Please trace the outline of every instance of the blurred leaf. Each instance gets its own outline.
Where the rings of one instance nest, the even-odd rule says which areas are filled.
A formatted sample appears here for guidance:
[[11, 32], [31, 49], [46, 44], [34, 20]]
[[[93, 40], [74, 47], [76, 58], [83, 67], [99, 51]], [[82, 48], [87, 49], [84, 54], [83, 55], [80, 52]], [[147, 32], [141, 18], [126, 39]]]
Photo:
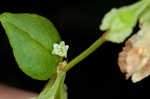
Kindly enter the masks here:
[[149, 25], [150, 27], [150, 5], [149, 5], [140, 16], [139, 21], [140, 22], [140, 26], [142, 26]]
[[42, 80], [47, 80], [55, 71], [56, 73], [56, 67], [58, 63], [61, 59], [62, 58], [54, 55], [51, 55], [51, 52], [53, 48], [53, 44], [56, 43], [60, 42], [61, 40], [57, 31], [51, 22], [45, 18], [41, 16], [34, 14], [30, 14], [24, 13], [20, 14], [4, 13], [0, 15], [0, 20], [5, 30], [11, 45], [12, 46], [14, 55], [18, 64], [22, 71], [31, 77], [35, 79]]
[[63, 81], [62, 84], [61, 82], [59, 88], [57, 92], [56, 99], [67, 99], [68, 97], [67, 89], [67, 85], [66, 84], [65, 85]]
[[55, 75], [50, 81], [50, 83], [48, 83], [44, 90], [43, 89], [43, 93], [42, 91], [41, 94], [36, 98], [34, 99], [67, 99], [67, 93], [66, 89], [64, 85], [64, 82], [66, 74], [65, 72], [63, 72], [59, 73], [56, 77]]
[[105, 15], [102, 21], [102, 25], [100, 25], [100, 29], [103, 30], [109, 31], [110, 32], [106, 38], [106, 40], [117, 43], [121, 43], [122, 42], [131, 34], [133, 29], [136, 24], [138, 17], [141, 13], [147, 6], [149, 4], [149, 0], [143, 0], [141, 1], [140, 1], [134, 4], [127, 6], [122, 7], [118, 9], [114, 8], [109, 12]]

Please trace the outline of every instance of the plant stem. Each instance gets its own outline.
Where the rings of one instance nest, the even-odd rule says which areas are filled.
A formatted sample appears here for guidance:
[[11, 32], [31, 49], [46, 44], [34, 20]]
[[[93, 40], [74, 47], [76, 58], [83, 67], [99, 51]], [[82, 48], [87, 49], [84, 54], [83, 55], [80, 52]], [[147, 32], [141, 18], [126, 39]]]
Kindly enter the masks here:
[[103, 37], [101, 37], [97, 40], [87, 49], [78, 56], [71, 61], [65, 66], [63, 71], [66, 72], [76, 65], [78, 63], [81, 61], [93, 52], [99, 47], [107, 40], [105, 39], [107, 35], [109, 32], [105, 32], [102, 36]]
[[[101, 37], [97, 40], [87, 49], [74, 59], [67, 64], [62, 70], [62, 72], [66, 72], [76, 65], [78, 63], [81, 61], [93, 52], [99, 47], [107, 40], [105, 39], [107, 35], [109, 32], [105, 32], [102, 36], [103, 37]], [[54, 75], [47, 84], [43, 90], [38, 97], [34, 98], [35, 99], [41, 99], [41, 97], [46, 96], [46, 95], [50, 90], [50, 89], [53, 85], [57, 76], [55, 73]]]

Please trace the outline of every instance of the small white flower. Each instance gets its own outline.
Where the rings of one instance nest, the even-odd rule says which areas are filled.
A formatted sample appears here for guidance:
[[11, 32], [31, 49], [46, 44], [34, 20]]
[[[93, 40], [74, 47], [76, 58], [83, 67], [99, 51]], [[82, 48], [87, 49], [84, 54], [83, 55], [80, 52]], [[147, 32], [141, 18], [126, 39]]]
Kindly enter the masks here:
[[55, 55], [62, 56], [60, 57], [65, 57], [66, 58], [67, 57], [67, 53], [69, 46], [64, 44], [66, 43], [63, 41], [61, 41], [60, 44], [58, 44], [54, 43], [53, 48], [52, 54]]

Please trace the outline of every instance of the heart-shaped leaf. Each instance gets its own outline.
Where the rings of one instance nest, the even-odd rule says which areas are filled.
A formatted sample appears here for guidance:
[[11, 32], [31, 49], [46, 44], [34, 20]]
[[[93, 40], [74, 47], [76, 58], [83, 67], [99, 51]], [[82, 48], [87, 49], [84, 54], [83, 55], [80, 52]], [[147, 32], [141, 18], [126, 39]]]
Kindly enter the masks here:
[[62, 58], [51, 54], [53, 48], [53, 44], [55, 43], [59, 43], [61, 40], [61, 39], [57, 31], [51, 22], [47, 19], [41, 16], [34, 14], [30, 14], [24, 13], [20, 14], [4, 13], [0, 15], [0, 20], [5, 30], [13, 50], [14, 55], [19, 66], [24, 73], [35, 79], [42, 80], [47, 80], [56, 70], [58, 62], [60, 62]]

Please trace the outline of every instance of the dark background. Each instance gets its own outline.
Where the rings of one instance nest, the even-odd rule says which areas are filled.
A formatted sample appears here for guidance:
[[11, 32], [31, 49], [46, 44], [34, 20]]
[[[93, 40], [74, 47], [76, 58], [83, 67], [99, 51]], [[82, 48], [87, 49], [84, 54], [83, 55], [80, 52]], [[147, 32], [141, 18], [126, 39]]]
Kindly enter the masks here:
[[[44, 16], [51, 20], [59, 31], [62, 38], [66, 43], [70, 45], [68, 57], [68, 61], [72, 59], [79, 54], [93, 43], [97, 39], [101, 36], [103, 32], [99, 30], [99, 25], [104, 14], [114, 7], [119, 7], [124, 5], [130, 4], [138, 0], [90, 0], [92, 1], [82, 0], [83, 1], [73, 0], [68, 1], [66, 0], [50, 0], [44, 1], [46, 0], [32, 1], [34, 0], [26, 1], [21, 0], [19, 1], [9, 1], [3, 0], [5, 1], [0, 2], [0, 12], [9, 12], [22, 13], [20, 12], [35, 13]], [[69, 99], [107, 99], [107, 98], [111, 99], [120, 98], [120, 99], [125, 98], [135, 98], [141, 96], [146, 98], [149, 94], [148, 90], [150, 87], [150, 77], [147, 78], [139, 83], [133, 84], [130, 80], [126, 81], [123, 74], [120, 71], [118, 67], [117, 62], [118, 53], [121, 51], [124, 44], [115, 44], [107, 42], [96, 51], [87, 58], [78, 64], [72, 69], [67, 73], [66, 83], [68, 87]], [[13, 56], [11, 47], [10, 46], [6, 35], [3, 28], [1, 26], [0, 29], [0, 81], [7, 84], [15, 87], [33, 91], [38, 93], [42, 89], [47, 81], [40, 81], [34, 80], [24, 74], [18, 67]]]

